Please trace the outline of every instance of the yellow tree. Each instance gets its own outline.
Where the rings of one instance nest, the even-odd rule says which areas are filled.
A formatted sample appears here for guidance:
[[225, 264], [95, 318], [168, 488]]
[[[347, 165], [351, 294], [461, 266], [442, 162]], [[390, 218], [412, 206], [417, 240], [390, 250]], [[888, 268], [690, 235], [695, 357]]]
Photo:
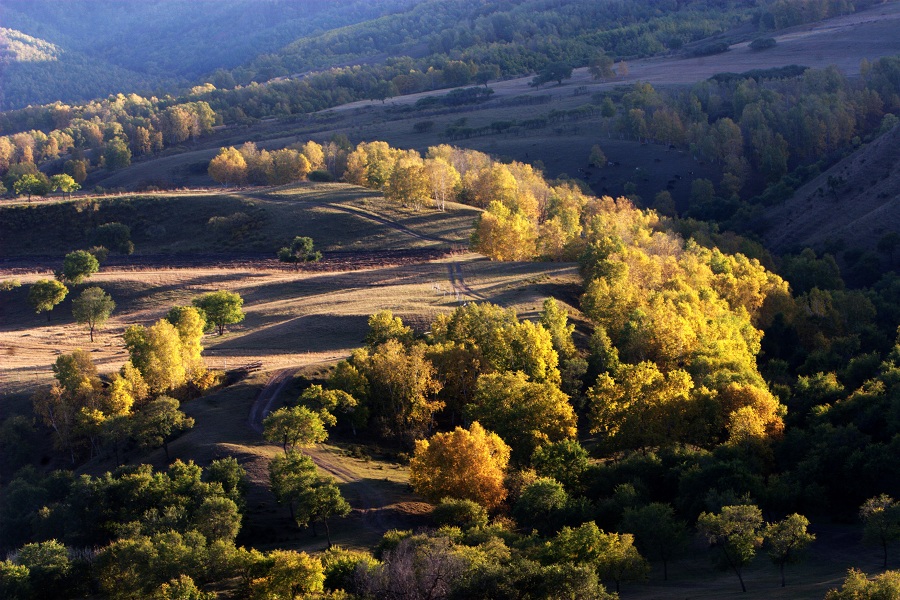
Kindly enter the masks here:
[[471, 244], [472, 248], [494, 260], [504, 261], [529, 260], [535, 256], [536, 252], [537, 234], [534, 224], [523, 214], [512, 211], [500, 201], [492, 201], [486, 211], [476, 220], [475, 229], [471, 237]]
[[682, 439], [684, 424], [681, 419], [693, 385], [690, 377], [685, 371], [677, 370], [664, 375], [653, 362], [643, 362], [637, 365], [623, 364], [614, 377], [604, 373], [599, 376], [596, 383], [588, 390], [589, 408], [588, 413], [591, 424], [591, 432], [605, 435], [612, 449], [643, 449], [674, 444]]
[[311, 169], [309, 160], [302, 154], [295, 150], [285, 148], [271, 153], [273, 164], [270, 182], [275, 185], [281, 185], [302, 180], [306, 178]]
[[175, 326], [181, 343], [182, 359], [187, 379], [192, 381], [197, 379], [207, 371], [202, 356], [202, 341], [203, 333], [206, 327], [206, 320], [199, 310], [192, 306], [178, 306], [172, 308], [167, 314], [166, 319]]
[[218, 155], [210, 161], [208, 169], [208, 174], [216, 181], [225, 185], [235, 185], [243, 183], [247, 177], [247, 164], [245, 159], [240, 152], [233, 147], [221, 148]]
[[517, 463], [526, 464], [536, 449], [543, 444], [575, 438], [577, 419], [568, 397], [552, 383], [531, 382], [525, 374], [518, 372], [484, 374], [478, 379], [476, 392], [472, 401], [466, 408], [467, 415], [495, 431], [511, 448]]
[[394, 165], [385, 188], [385, 197], [399, 203], [403, 206], [410, 206], [415, 210], [419, 210], [430, 195], [430, 182], [423, 162], [417, 153], [413, 153], [398, 159]]
[[323, 148], [321, 145], [313, 141], [309, 141], [301, 146], [300, 151], [303, 156], [307, 159], [310, 165], [310, 170], [319, 170], [324, 168], [325, 164], [325, 156]]
[[127, 328], [124, 335], [125, 344], [130, 356], [131, 363], [139, 370], [152, 393], [164, 393], [179, 387], [187, 381], [187, 372], [184, 365], [181, 339], [175, 326], [165, 319], [161, 319], [149, 328], [139, 325], [133, 325]]
[[414, 455], [410, 462], [410, 483], [416, 491], [435, 503], [446, 497], [471, 500], [490, 510], [499, 506], [508, 495], [503, 483], [510, 454], [510, 449], [499, 436], [486, 430], [475, 421], [468, 430], [458, 427], [452, 432], [435, 434], [430, 440], [417, 440]]
[[455, 197], [458, 188], [461, 180], [459, 172], [445, 159], [439, 157], [425, 159], [425, 169], [430, 185], [431, 196], [434, 200], [435, 206], [438, 210], [444, 211], [446, 206], [446, 202]]

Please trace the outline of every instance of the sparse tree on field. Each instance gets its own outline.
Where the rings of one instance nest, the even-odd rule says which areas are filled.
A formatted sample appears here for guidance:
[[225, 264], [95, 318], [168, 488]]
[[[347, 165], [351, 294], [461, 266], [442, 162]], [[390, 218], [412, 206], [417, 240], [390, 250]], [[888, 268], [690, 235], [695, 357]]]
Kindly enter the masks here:
[[321, 520], [326, 532], [328, 547], [332, 547], [328, 518], [346, 516], [351, 510], [351, 506], [343, 497], [333, 477], [319, 476], [312, 484], [302, 490], [295, 515], [295, 520], [299, 526], [311, 525], [315, 536], [315, 520]]
[[95, 329], [103, 326], [109, 318], [115, 307], [115, 303], [110, 296], [99, 287], [93, 287], [84, 289], [80, 296], [72, 302], [73, 315], [77, 323], [89, 325], [90, 341], [93, 342]]
[[291, 408], [284, 407], [269, 414], [263, 421], [265, 440], [281, 444], [286, 455], [289, 448], [308, 447], [326, 440], [328, 436], [325, 426], [326, 420], [330, 425], [334, 425], [334, 418], [331, 414], [324, 411], [318, 415], [303, 405]]
[[753, 505], [724, 506], [719, 514], [703, 513], [699, 517], [697, 526], [700, 533], [712, 546], [718, 547], [721, 551], [719, 563], [720, 567], [733, 570], [738, 577], [743, 591], [746, 592], [746, 587], [742, 577], [742, 569], [754, 559], [757, 550], [762, 544], [761, 528], [763, 521], [760, 509]]
[[245, 316], [242, 310], [243, 300], [237, 293], [221, 290], [216, 292], [212, 292], [194, 300], [193, 305], [202, 310], [207, 321], [217, 327], [220, 337], [224, 332], [225, 325], [242, 322]]
[[322, 257], [322, 252], [314, 250], [314, 243], [312, 238], [304, 236], [296, 236], [289, 247], [282, 247], [277, 253], [278, 259], [283, 262], [318, 262]]
[[604, 168], [607, 164], [607, 158], [605, 154], [599, 145], [596, 144], [592, 146], [591, 153], [589, 159], [589, 163], [593, 166], [599, 168]]
[[59, 190], [65, 195], [71, 196], [72, 192], [79, 190], [81, 186], [74, 179], [71, 175], [65, 174], [59, 174], [51, 177], [50, 179], [51, 191]]
[[68, 292], [68, 288], [62, 283], [56, 280], [41, 279], [34, 283], [29, 290], [29, 301], [34, 308], [36, 313], [51, 311], [58, 304], [63, 301]]
[[900, 504], [886, 494], [882, 494], [866, 500], [860, 508], [860, 516], [864, 523], [864, 540], [869, 543], [881, 545], [883, 552], [883, 568], [887, 569], [888, 559], [888, 547], [891, 542], [900, 539]]
[[50, 190], [49, 180], [45, 176], [26, 173], [13, 183], [13, 188], [16, 195], [27, 195], [29, 203], [32, 195], [45, 196]]
[[800, 562], [804, 557], [804, 552], [811, 542], [815, 540], [815, 535], [806, 531], [810, 521], [803, 516], [795, 513], [778, 522], [767, 524], [764, 531], [764, 536], [769, 546], [769, 557], [780, 569], [782, 587], [786, 586], [784, 571], [785, 565]]
[[58, 274], [57, 279], [74, 284], [78, 284], [89, 277], [93, 274], [99, 271], [99, 263], [98, 259], [86, 250], [77, 250], [66, 255], [64, 259], [62, 271]]

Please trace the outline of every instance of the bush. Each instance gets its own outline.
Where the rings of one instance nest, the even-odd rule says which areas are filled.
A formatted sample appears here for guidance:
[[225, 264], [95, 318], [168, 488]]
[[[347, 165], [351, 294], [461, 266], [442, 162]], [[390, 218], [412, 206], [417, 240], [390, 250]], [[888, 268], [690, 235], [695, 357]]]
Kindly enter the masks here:
[[486, 509], [475, 502], [471, 500], [462, 499], [444, 498], [431, 514], [437, 526], [451, 526], [458, 527], [464, 530], [487, 525], [488, 517]]
[[308, 180], [312, 182], [333, 182], [335, 179], [331, 173], [326, 170], [315, 170], [310, 172], [308, 176]]
[[424, 133], [429, 131], [433, 129], [435, 123], [431, 120], [417, 122], [413, 126], [413, 131], [416, 133]]
[[770, 37], [762, 37], [754, 40], [749, 45], [750, 49], [754, 50], [759, 51], [774, 47], [778, 44], [775, 39]]
[[93, 240], [96, 245], [105, 247], [117, 252], [125, 254], [131, 254], [134, 250], [134, 245], [131, 241], [131, 231], [128, 226], [117, 222], [111, 222], [100, 225], [94, 232]]

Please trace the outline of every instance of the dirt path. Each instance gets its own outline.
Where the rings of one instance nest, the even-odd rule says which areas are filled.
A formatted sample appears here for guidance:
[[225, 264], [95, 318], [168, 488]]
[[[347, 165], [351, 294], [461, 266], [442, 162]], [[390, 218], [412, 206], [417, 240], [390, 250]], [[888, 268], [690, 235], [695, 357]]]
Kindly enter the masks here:
[[453, 262], [447, 264], [448, 276], [454, 294], [455, 294], [457, 301], [461, 300], [463, 296], [468, 296], [477, 300], [487, 300], [483, 295], [471, 289], [465, 281], [463, 276], [462, 265], [457, 262]]
[[[384, 493], [365, 479], [361, 478], [335, 457], [333, 453], [320, 445], [304, 449], [304, 453], [311, 457], [318, 468], [333, 476], [339, 483], [352, 484], [353, 492], [348, 499], [355, 510], [359, 511], [364, 526], [380, 535], [392, 528], [402, 526], [401, 520], [395, 518], [394, 511], [388, 509], [389, 503]], [[296, 369], [284, 369], [274, 374], [260, 392], [251, 408], [248, 418], [248, 426], [259, 434], [263, 432], [263, 421], [270, 412], [286, 385], [291, 381]]]

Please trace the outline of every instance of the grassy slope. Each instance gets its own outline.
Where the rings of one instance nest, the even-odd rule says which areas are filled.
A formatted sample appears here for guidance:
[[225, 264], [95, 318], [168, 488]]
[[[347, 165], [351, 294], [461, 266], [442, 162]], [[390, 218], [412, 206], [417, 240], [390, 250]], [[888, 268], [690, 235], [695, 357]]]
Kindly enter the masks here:
[[[231, 252], [258, 253], [274, 256], [275, 251], [299, 234], [313, 237], [316, 247], [326, 252], [340, 249], [366, 251], [407, 248], [418, 248], [465, 244], [477, 209], [454, 204], [444, 213], [428, 209], [418, 212], [406, 211], [387, 202], [380, 193], [344, 184], [298, 184], [279, 188], [256, 189], [245, 192], [222, 192], [121, 196], [86, 200], [7, 203], [0, 207], [0, 255], [4, 258], [57, 255], [93, 245], [92, 232], [98, 225], [108, 222], [120, 222], [130, 226], [137, 254], [185, 254]], [[246, 214], [251, 223], [244, 231], [210, 226], [209, 218], [230, 216], [238, 213]], [[386, 218], [397, 224], [392, 228], [375, 219]], [[420, 237], [412, 236], [402, 228], [414, 230]]]

